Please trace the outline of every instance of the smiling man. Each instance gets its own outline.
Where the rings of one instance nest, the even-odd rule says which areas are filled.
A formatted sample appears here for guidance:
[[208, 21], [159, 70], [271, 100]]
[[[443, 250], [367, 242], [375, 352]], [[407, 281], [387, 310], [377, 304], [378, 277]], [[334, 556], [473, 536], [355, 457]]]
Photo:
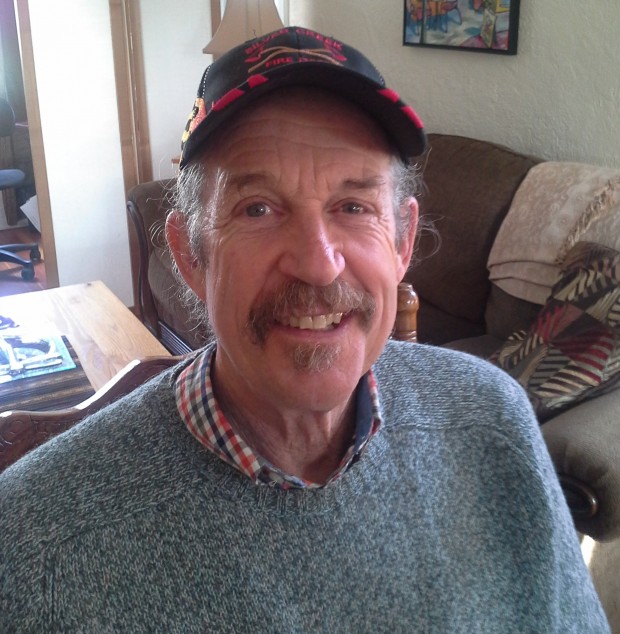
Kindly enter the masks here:
[[498, 368], [457, 352], [388, 341], [396, 312], [397, 286], [410, 263], [418, 217], [417, 176], [410, 159], [425, 150], [422, 123], [358, 51], [331, 38], [293, 26], [232, 49], [205, 71], [184, 137], [181, 169], [166, 233], [173, 257], [197, 310], [210, 325], [215, 341], [154, 380], [21, 460], [0, 477], [0, 630], [15, 632], [503, 632], [608, 632], [608, 628], [579, 551], [578, 540], [535, 419], [523, 391]]
[[[322, 89], [292, 87], [259, 98], [249, 111], [235, 118], [206, 145], [206, 154], [193, 164], [207, 176], [203, 190], [210, 193], [200, 225], [210, 229], [190, 239], [187, 218], [180, 209], [167, 220], [167, 236], [182, 275], [206, 307], [210, 322], [219, 345], [208, 361], [217, 401], [242, 438], [251, 437], [259, 454], [284, 471], [309, 482], [322, 484], [332, 476], [354, 434], [356, 411], [352, 397], [359, 382], [379, 356], [393, 325], [396, 312], [396, 289], [407, 268], [411, 256], [417, 209], [415, 198], [395, 202], [394, 193], [398, 170], [387, 137], [368, 115]], [[407, 229], [396, 244], [396, 218], [407, 216]], [[200, 357], [186, 372], [204, 363]]]

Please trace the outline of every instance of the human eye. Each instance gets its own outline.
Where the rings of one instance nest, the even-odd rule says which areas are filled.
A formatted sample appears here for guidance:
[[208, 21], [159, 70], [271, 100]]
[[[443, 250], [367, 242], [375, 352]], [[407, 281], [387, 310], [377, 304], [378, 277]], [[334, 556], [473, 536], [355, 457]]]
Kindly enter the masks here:
[[247, 205], [244, 209], [245, 215], [251, 218], [258, 218], [263, 217], [267, 215], [272, 211], [269, 205], [263, 202], [257, 202]]
[[358, 202], [350, 201], [342, 204], [341, 208], [344, 213], [351, 215], [361, 215], [367, 212], [367, 209], [365, 205]]

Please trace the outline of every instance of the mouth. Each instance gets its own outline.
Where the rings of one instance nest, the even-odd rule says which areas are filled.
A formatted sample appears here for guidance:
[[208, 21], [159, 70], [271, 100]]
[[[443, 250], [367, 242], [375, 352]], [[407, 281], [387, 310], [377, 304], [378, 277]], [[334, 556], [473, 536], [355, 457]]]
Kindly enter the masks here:
[[302, 330], [314, 330], [319, 331], [328, 330], [332, 330], [342, 321], [343, 313], [332, 313], [316, 315], [308, 315], [299, 317], [295, 316], [290, 316], [277, 319], [281, 325]]
[[252, 339], [261, 346], [265, 346], [270, 329], [277, 326], [290, 329], [290, 333], [305, 331], [307, 333], [328, 333], [341, 328], [355, 316], [362, 329], [368, 330], [375, 311], [374, 298], [368, 293], [354, 288], [339, 278], [326, 287], [314, 287], [299, 281], [289, 282], [267, 295], [259, 297], [249, 314], [248, 327]]

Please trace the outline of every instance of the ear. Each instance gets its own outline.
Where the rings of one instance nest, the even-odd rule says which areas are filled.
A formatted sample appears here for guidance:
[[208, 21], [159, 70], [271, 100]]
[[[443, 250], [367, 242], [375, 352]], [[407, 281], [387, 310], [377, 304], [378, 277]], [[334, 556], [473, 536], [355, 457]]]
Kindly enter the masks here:
[[200, 261], [193, 253], [191, 246], [185, 217], [181, 212], [174, 210], [167, 216], [166, 221], [165, 230], [166, 238], [175, 262], [182, 277], [187, 284], [192, 290], [203, 302], [206, 301], [205, 278], [205, 271], [204, 267]]
[[401, 282], [409, 266], [413, 251], [417, 229], [419, 210], [417, 200], [411, 196], [403, 205], [401, 209], [401, 215], [410, 214], [410, 222], [408, 230], [401, 238], [400, 242], [397, 248], [397, 267], [398, 281]]

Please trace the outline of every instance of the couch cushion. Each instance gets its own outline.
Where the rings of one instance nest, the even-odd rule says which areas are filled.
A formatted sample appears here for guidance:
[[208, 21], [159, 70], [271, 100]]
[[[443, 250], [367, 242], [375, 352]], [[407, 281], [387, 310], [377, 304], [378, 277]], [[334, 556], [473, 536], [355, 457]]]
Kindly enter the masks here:
[[[420, 200], [421, 213], [433, 220], [440, 237], [439, 249], [433, 235], [427, 233], [421, 236], [417, 251], [417, 261], [407, 275], [405, 280], [412, 283], [420, 299], [420, 310], [418, 316], [418, 336], [420, 341], [440, 344], [462, 337], [485, 333], [485, 309], [490, 287], [486, 265], [493, 242], [518, 187], [527, 173], [539, 160], [489, 142], [449, 135], [430, 134], [429, 139], [429, 150], [422, 164], [425, 191]], [[450, 317], [445, 320], [438, 319], [440, 312]]]
[[541, 430], [557, 471], [561, 474], [569, 475], [580, 481], [594, 486], [599, 503], [599, 511], [592, 517], [575, 518], [577, 529], [599, 540], [620, 539], [620, 497], [617, 493], [620, 489], [620, 424], [618, 424], [618, 413], [620, 405], [620, 389], [600, 396], [600, 397], [583, 402], [546, 421]]
[[612, 389], [620, 383], [620, 252], [591, 243], [579, 243], [568, 253], [564, 269], [549, 298], [528, 332], [516, 332], [490, 359], [517, 379], [528, 392], [539, 419], [543, 421], [578, 402], [594, 397]]
[[468, 353], [483, 359], [487, 359], [503, 344], [503, 340], [500, 340], [490, 334], [487, 334], [475, 337], [469, 337], [453, 341], [442, 346], [450, 349]]
[[541, 304], [526, 301], [513, 296], [507, 293], [495, 284], [491, 284], [490, 293], [485, 312], [486, 332], [501, 341], [507, 340], [512, 333], [519, 330], [527, 330], [539, 313]]

